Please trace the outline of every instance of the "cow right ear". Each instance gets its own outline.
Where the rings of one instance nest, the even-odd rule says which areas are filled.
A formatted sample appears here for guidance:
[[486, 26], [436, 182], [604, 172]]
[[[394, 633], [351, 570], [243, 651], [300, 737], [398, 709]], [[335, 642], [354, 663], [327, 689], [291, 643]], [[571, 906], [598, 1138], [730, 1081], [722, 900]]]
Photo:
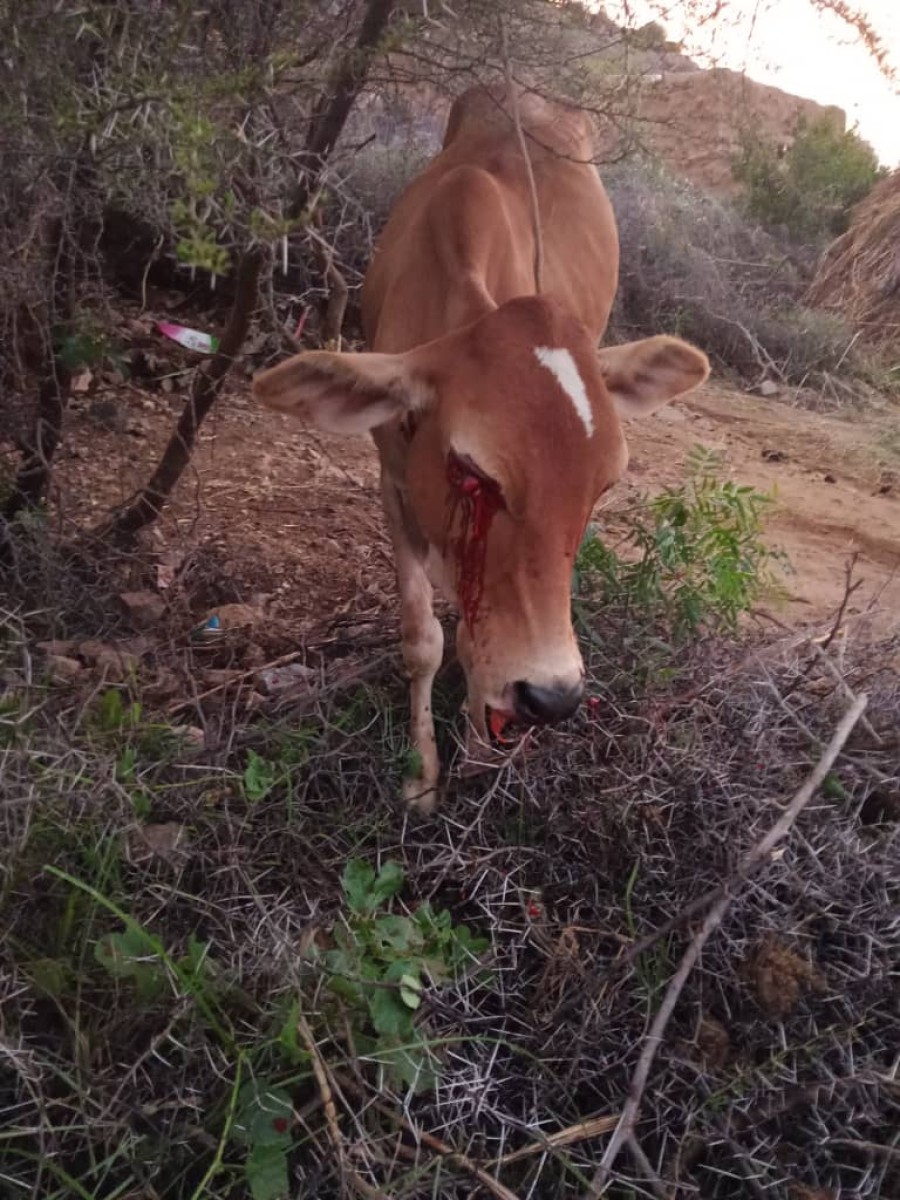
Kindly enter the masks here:
[[314, 351], [297, 355], [255, 377], [252, 385], [253, 397], [267, 407], [296, 417], [327, 432], [361, 434], [405, 413], [425, 409], [433, 401], [433, 388], [425, 376], [417, 370], [413, 357], [405, 354], [345, 353]]
[[648, 415], [666, 403], [693, 390], [709, 378], [710, 366], [706, 354], [675, 336], [658, 335], [629, 343], [601, 348], [598, 353], [600, 367], [608, 391], [620, 416], [624, 418], [642, 417]]

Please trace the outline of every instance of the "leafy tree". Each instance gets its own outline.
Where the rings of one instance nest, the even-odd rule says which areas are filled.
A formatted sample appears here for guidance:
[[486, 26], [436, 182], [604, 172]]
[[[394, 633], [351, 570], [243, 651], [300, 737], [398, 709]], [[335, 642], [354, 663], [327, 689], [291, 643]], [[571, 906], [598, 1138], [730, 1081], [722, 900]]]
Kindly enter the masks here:
[[866, 195], [884, 173], [872, 148], [853, 130], [843, 131], [832, 117], [824, 116], [812, 121], [799, 118], [791, 144], [784, 150], [749, 131], [744, 134], [741, 150], [733, 165], [734, 177], [744, 185], [746, 207], [751, 216], [768, 226], [783, 226], [793, 236], [801, 240], [820, 241], [839, 235], [847, 226], [849, 209]]

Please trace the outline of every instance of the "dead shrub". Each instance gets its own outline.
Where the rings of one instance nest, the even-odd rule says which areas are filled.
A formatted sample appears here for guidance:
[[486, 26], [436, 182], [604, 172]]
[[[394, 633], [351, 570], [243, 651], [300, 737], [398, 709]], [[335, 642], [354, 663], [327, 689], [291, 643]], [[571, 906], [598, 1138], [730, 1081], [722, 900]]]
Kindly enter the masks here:
[[819, 313], [804, 307], [801, 300], [809, 269], [803, 250], [781, 245], [771, 235], [742, 216], [732, 205], [673, 178], [652, 163], [635, 161], [605, 170], [604, 179], [616, 212], [621, 246], [620, 286], [612, 319], [613, 335], [622, 339], [666, 331], [694, 340], [723, 368], [751, 381], [770, 375], [789, 383], [813, 382], [828, 372], [864, 377], [869, 366], [854, 345], [853, 332], [839, 315]]
[[808, 302], [840, 315], [851, 321], [864, 340], [876, 345], [896, 346], [900, 341], [900, 255], [896, 252], [900, 233], [900, 171], [896, 171], [875, 187], [869, 195], [853, 210], [849, 229], [833, 242], [826, 250], [807, 295]]
[[373, 118], [368, 116], [354, 123], [351, 137], [358, 141], [373, 137], [342, 164], [329, 209], [327, 223], [343, 270], [349, 272], [349, 279], [360, 284], [368, 264], [376, 237], [385, 224], [400, 193], [440, 148], [441, 130], [400, 111], [388, 117]]

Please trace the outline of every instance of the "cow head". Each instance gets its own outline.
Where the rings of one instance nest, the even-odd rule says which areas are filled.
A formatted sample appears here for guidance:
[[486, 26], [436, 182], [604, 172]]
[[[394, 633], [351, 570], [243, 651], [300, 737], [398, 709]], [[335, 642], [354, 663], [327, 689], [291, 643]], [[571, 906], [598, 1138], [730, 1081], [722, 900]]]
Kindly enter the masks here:
[[375, 434], [388, 480], [401, 493], [406, 529], [433, 581], [460, 610], [457, 647], [467, 677], [470, 718], [477, 734], [486, 738], [486, 714], [531, 724], [554, 722], [573, 713], [583, 693], [583, 666], [570, 618], [571, 578], [576, 553], [595, 502], [624, 473], [628, 456], [621, 420], [645, 414], [702, 383], [710, 371], [704, 354], [678, 339], [661, 336], [598, 351], [583, 326], [548, 297], [529, 297], [509, 301], [466, 327], [401, 354], [305, 352], [257, 376], [253, 393], [266, 405], [331, 431]]

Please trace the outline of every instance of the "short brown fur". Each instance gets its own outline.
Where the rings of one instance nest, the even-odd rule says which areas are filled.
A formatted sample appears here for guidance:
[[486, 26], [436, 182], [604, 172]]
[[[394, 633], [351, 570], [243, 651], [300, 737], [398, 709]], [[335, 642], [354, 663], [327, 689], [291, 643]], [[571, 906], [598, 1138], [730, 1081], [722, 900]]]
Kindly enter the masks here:
[[468, 682], [469, 757], [483, 758], [488, 746], [487, 714], [553, 721], [577, 704], [584, 673], [570, 618], [570, 579], [579, 541], [597, 498], [620, 477], [628, 462], [621, 417], [644, 414], [701, 383], [709, 372], [705, 356], [677, 338], [661, 337], [598, 351], [618, 282], [618, 243], [612, 209], [591, 159], [592, 130], [587, 115], [526, 92], [517, 97], [535, 179], [544, 255], [542, 295], [535, 295], [533, 225], [529, 186], [506, 89], [472, 88], [451, 109], [443, 150], [401, 196], [378, 242], [363, 288], [364, 329], [372, 354], [302, 354], [257, 377], [253, 391], [263, 402], [326, 428], [352, 432], [372, 431], [381, 458], [383, 506], [394, 547], [400, 593], [403, 655], [411, 682], [412, 738], [422, 769], [403, 786], [407, 801], [428, 810], [436, 799], [440, 772], [431, 713], [431, 688], [443, 651], [443, 632], [432, 611], [433, 583], [459, 602], [464, 514], [470, 511], [452, 478], [453, 462], [468, 463], [488, 488], [503, 499], [487, 533], [477, 608], [459, 619], [456, 644]]

